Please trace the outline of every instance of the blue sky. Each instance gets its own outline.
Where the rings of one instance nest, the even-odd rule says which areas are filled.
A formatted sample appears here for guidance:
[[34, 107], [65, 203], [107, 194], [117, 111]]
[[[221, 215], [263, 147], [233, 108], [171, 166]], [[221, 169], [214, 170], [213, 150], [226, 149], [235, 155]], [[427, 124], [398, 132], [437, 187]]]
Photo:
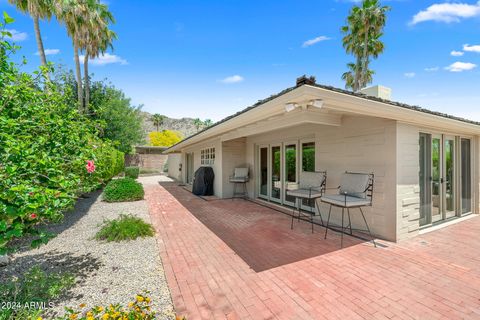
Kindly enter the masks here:
[[[146, 111], [164, 114], [171, 117], [196, 117], [218, 120], [294, 84], [295, 78], [303, 74], [316, 76], [318, 83], [342, 87], [341, 75], [346, 69], [345, 64], [354, 60], [342, 49], [340, 29], [354, 1], [343, 0], [267, 0], [263, 1], [229, 0], [186, 1], [182, 0], [145, 0], [139, 1], [107, 0], [117, 22], [113, 27], [120, 39], [114, 43], [115, 50], [90, 68], [97, 79], [107, 78], [129, 96], [135, 104], [143, 104]], [[383, 3], [392, 7], [383, 38], [386, 45], [385, 53], [371, 65], [376, 72], [373, 82], [393, 88], [393, 99], [480, 121], [480, 4], [479, 0], [440, 1], [390, 0]], [[17, 20], [11, 28], [16, 30], [15, 38], [22, 47], [20, 53], [28, 59], [27, 71], [38, 67], [39, 63], [31, 19], [19, 13], [4, 0], [0, 0], [0, 11], [6, 11]], [[53, 20], [41, 24], [45, 47], [51, 50], [47, 59], [73, 67], [73, 50], [64, 28]]]

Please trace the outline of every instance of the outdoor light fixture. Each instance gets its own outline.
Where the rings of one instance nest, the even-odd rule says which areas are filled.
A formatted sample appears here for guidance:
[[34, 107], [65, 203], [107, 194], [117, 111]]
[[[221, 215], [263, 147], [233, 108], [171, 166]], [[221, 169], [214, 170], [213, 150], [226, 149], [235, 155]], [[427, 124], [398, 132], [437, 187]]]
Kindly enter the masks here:
[[297, 106], [297, 104], [293, 103], [287, 103], [285, 106], [285, 110], [286, 112], [290, 112], [294, 110]]
[[316, 99], [318, 100], [312, 100], [310, 103], [310, 105], [314, 107], [319, 109], [323, 107], [324, 103], [324, 101], [320, 99]]

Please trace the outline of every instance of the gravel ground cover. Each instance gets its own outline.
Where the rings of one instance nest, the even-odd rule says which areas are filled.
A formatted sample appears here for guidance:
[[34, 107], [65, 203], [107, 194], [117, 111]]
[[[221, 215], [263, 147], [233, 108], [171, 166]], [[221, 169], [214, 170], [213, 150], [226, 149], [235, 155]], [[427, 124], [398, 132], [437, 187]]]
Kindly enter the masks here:
[[[93, 238], [105, 219], [115, 219], [121, 214], [132, 214], [150, 222], [146, 200], [132, 202], [116, 203], [107, 203], [102, 201], [101, 192], [91, 193], [87, 198], [78, 201], [74, 210], [66, 214], [63, 222], [59, 224], [48, 226], [48, 230], [58, 235], [47, 244], [37, 249], [24, 248], [12, 256], [12, 263], [5, 267], [0, 267], [0, 281], [13, 276], [17, 276], [36, 265], [40, 265], [42, 269], [48, 272], [68, 272], [74, 275], [76, 279], [75, 286], [53, 304], [56, 306], [48, 311], [50, 316], [63, 313], [65, 307], [78, 307], [79, 303], [84, 303], [88, 306], [105, 305], [112, 303], [119, 303], [126, 306], [136, 295], [148, 291], [153, 303], [154, 310], [160, 310], [159, 319], [170, 319], [174, 318], [173, 306], [168, 286], [165, 277], [155, 236], [132, 241], [116, 242], [99, 242]], [[157, 183], [168, 178], [161, 176], [138, 178], [141, 183], [148, 184]]]

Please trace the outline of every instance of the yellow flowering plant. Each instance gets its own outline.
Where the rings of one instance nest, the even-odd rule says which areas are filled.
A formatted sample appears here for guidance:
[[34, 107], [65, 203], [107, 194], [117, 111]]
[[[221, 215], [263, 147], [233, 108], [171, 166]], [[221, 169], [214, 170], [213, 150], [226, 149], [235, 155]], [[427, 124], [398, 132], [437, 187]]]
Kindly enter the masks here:
[[139, 294], [135, 298], [135, 300], [129, 303], [127, 307], [123, 307], [118, 304], [111, 304], [107, 307], [97, 306], [85, 310], [85, 304], [79, 304], [79, 310], [75, 310], [71, 308], [66, 308], [66, 315], [58, 320], [154, 320], [156, 313], [151, 310], [151, 300], [148, 296]]

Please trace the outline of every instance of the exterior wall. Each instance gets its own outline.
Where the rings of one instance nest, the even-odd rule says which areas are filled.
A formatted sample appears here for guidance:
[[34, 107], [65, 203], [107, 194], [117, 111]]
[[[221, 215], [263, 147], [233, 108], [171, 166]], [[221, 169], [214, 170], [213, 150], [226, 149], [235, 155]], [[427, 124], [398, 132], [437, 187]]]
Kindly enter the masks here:
[[397, 127], [397, 219], [397, 235], [396, 240], [398, 241], [410, 238], [417, 235], [419, 231], [420, 224], [419, 220], [420, 216], [420, 198], [419, 175], [420, 168], [419, 163], [419, 136], [420, 128], [398, 122]]
[[[222, 143], [222, 171], [223, 197], [225, 198], [233, 196], [233, 184], [229, 182], [229, 177], [234, 174], [234, 169], [240, 167], [247, 167], [245, 154], [246, 142], [245, 138], [238, 139], [227, 141]], [[253, 168], [249, 168], [250, 170], [250, 175]]]
[[211, 139], [194, 145], [182, 151], [182, 180], [185, 181], [186, 179], [186, 153], [194, 153], [194, 172], [201, 166], [201, 149], [208, 148], [215, 147], [215, 161], [213, 165], [210, 165], [213, 169], [215, 175], [214, 182], [214, 192], [215, 196], [219, 197], [223, 197], [223, 186], [222, 163], [222, 141], [219, 138], [215, 139]]
[[[395, 240], [396, 230], [396, 152], [396, 121], [364, 117], [344, 117], [341, 127], [328, 127], [316, 134], [316, 142], [319, 153], [316, 164], [318, 169], [327, 170], [327, 188], [336, 188], [340, 183], [340, 178], [343, 171], [371, 172], [375, 173], [373, 203], [372, 208], [364, 208], [365, 216], [373, 234], [388, 240]], [[364, 229], [364, 224], [361, 217], [358, 213], [358, 209], [354, 209], [351, 213], [353, 227]], [[336, 223], [338, 224], [341, 217], [337, 207]], [[328, 208], [323, 208], [323, 213]]]
[[[314, 139], [316, 143], [316, 170], [327, 170], [327, 188], [335, 188], [339, 186], [341, 174], [346, 171], [374, 172], [375, 178], [373, 207], [364, 209], [366, 218], [373, 233], [384, 239], [396, 240], [396, 122], [392, 120], [387, 120], [369, 117], [343, 116], [342, 126], [304, 125], [280, 130], [247, 138], [247, 163], [255, 169], [255, 149], [257, 145], [293, 140]], [[357, 228], [364, 228], [364, 223], [356, 208], [351, 212], [352, 224]], [[338, 224], [341, 216], [337, 208], [333, 208], [331, 221]], [[320, 209], [325, 219], [328, 211], [328, 206], [322, 204]], [[249, 185], [250, 196], [254, 195], [255, 185], [252, 180]]]
[[[182, 162], [182, 155], [179, 153], [173, 153], [168, 155], [168, 161], [167, 159], [168, 169], [168, 176], [178, 181], [182, 181], [182, 172], [180, 169], [180, 165]], [[184, 170], [183, 165], [182, 166], [182, 170]]]

